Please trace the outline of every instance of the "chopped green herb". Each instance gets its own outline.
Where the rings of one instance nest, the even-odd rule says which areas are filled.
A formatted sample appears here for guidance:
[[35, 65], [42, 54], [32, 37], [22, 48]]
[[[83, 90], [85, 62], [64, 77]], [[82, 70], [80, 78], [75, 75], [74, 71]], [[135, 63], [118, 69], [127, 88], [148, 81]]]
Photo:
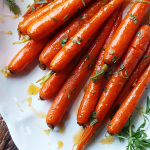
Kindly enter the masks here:
[[89, 59], [89, 55], [87, 53], [86, 58]]
[[145, 3], [150, 3], [149, 1], [139, 0], [135, 1], [132, 2], [139, 2], [142, 3], [140, 2]]
[[81, 0], [83, 4], [83, 6], [86, 6], [84, 0]]
[[145, 55], [144, 54], [143, 58], [147, 58], [149, 56]]
[[104, 92], [108, 91], [107, 90], [106, 86], [104, 89]]
[[83, 41], [80, 37], [76, 37], [79, 39], [76, 41], [73, 40], [72, 42], [74, 43], [81, 44], [82, 40]]
[[95, 93], [96, 91], [96, 87], [93, 92], [92, 90], [92, 93]]
[[114, 52], [110, 52], [110, 54], [114, 54]]
[[74, 73], [67, 73], [70, 75], [74, 75]]
[[68, 93], [68, 98], [70, 98], [70, 93]]
[[108, 68], [108, 65], [106, 64], [104, 64], [101, 69], [100, 71], [96, 71], [95, 74], [95, 76], [91, 77], [91, 78], [94, 83], [98, 82], [100, 78], [104, 75]]
[[124, 64], [122, 62], [120, 68], [118, 71], [118, 72], [124, 69]]
[[53, 21], [58, 22], [56, 18], [52, 18]]
[[61, 45], [62, 47], [65, 46], [66, 43], [68, 39], [68, 34], [64, 37], [66, 38], [62, 38], [61, 41]]
[[32, 11], [35, 11], [35, 7], [33, 5], [32, 7]]
[[83, 16], [79, 16], [79, 20], [82, 20], [83, 18]]
[[96, 115], [96, 113], [97, 112], [93, 111], [90, 117], [89, 122], [90, 120], [90, 125], [92, 126], [93, 125], [97, 122], [98, 122]]
[[8, 5], [11, 12], [12, 12], [16, 15], [22, 14], [21, 13], [21, 11], [19, 7], [16, 3], [15, 0], [5, 0]]
[[115, 60], [118, 58], [115, 56], [113, 56], [113, 58], [112, 62], [114, 63], [118, 62]]
[[105, 51], [105, 50], [104, 46], [102, 49]]
[[123, 76], [121, 77], [128, 79], [129, 77], [127, 74], [127, 69], [125, 69], [125, 75], [124, 77], [122, 72], [121, 70], [121, 75], [119, 76]]
[[121, 82], [118, 83], [121, 85], [123, 85], [123, 83]]
[[129, 12], [130, 18], [131, 19], [133, 20], [135, 24], [137, 23], [136, 16], [133, 16], [131, 12], [130, 14]]
[[65, 20], [69, 15], [68, 13], [62, 20]]
[[37, 4], [41, 4], [48, 3], [48, 2], [44, 0], [39, 0], [37, 3], [36, 0], [34, 0], [34, 3]]

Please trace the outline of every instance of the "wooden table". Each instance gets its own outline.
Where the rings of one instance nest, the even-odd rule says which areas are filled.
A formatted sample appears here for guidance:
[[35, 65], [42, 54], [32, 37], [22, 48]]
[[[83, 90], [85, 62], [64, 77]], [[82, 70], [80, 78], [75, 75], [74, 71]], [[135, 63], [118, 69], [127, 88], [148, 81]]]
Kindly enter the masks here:
[[1, 115], [0, 116], [0, 150], [18, 150], [13, 141], [10, 135], [6, 124]]

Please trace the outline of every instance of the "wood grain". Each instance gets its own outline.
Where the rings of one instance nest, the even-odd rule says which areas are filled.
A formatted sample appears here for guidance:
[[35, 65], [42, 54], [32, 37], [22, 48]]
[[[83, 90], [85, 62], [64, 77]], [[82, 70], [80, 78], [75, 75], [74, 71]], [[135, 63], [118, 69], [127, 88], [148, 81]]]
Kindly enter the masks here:
[[0, 116], [0, 150], [18, 150], [18, 149], [15, 145], [11, 137], [8, 129], [6, 124], [1, 115]]

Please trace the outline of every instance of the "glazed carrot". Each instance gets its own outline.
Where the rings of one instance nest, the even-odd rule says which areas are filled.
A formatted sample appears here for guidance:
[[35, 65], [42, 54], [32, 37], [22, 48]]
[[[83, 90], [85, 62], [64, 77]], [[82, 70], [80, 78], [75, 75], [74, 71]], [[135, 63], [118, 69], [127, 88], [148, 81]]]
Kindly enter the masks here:
[[46, 44], [48, 42], [49, 38], [45, 38], [39, 41], [31, 40], [16, 54], [16, 55], [11, 61], [8, 66], [9, 71], [12, 73], [16, 73], [24, 69], [39, 53], [43, 48]]
[[[134, 35], [142, 22], [144, 17], [148, 10], [150, 5], [149, 3], [137, 2], [138, 3], [134, 3], [134, 4], [121, 23], [114, 35], [110, 43], [106, 49], [104, 55], [104, 62], [107, 64], [113, 64], [113, 58], [116, 57], [116, 61], [118, 61], [122, 56], [125, 51], [128, 47]], [[112, 53], [114, 54], [111, 54]]]
[[32, 24], [28, 27], [27, 32], [30, 37], [35, 40], [37, 39], [41, 39], [52, 33], [52, 32], [60, 26], [71, 17], [81, 8], [87, 4], [87, 3], [91, 1], [92, 0], [67, 0], [65, 1], [50, 11]]
[[[87, 123], [90, 117], [90, 116], [96, 105], [99, 94], [100, 89], [103, 78], [103, 77], [96, 81], [92, 79], [90, 81], [87, 88], [83, 98], [80, 104], [80, 106], [78, 110], [77, 119], [77, 121], [79, 125], [83, 125]], [[105, 43], [103, 47], [106, 48], [109, 43], [113, 35], [120, 23], [122, 19], [122, 12], [119, 12], [117, 19]], [[103, 51], [102, 49], [98, 59], [93, 72], [92, 76], [95, 76], [96, 73], [99, 72], [104, 64], [103, 57], [104, 53], [104, 49]], [[116, 19], [113, 15], [112, 19]], [[117, 11], [116, 12], [117, 14]]]
[[[84, 12], [80, 14], [71, 22], [63, 29], [58, 33], [56, 34], [54, 38], [51, 39], [49, 43], [45, 46], [39, 57], [39, 60], [41, 64], [45, 64], [46, 66], [50, 66], [49, 65], [51, 61], [57, 53], [58, 53], [68, 40], [69, 39], [82, 27], [82, 25], [86, 23], [100, 8], [103, 4], [101, 0], [94, 2], [92, 5], [87, 8]], [[63, 38], [66, 41], [62, 42]]]
[[111, 1], [100, 9], [98, 13], [97, 13], [84, 25], [83, 26], [73, 37], [73, 39], [69, 40], [65, 46], [61, 49], [53, 59], [51, 63], [50, 62], [50, 67], [53, 71], [57, 72], [63, 69], [68, 63], [79, 51], [81, 47], [83, 47], [90, 37], [101, 25], [112, 13], [118, 6], [120, 4], [125, 0], [111, 0]]
[[[27, 17], [36, 11], [41, 8], [48, 4], [49, 2], [52, 2], [52, 0], [45, 0], [46, 1], [45, 3], [39, 4], [38, 3], [40, 0], [36, 0], [37, 3], [33, 3], [31, 5], [30, 4], [27, 10], [25, 13], [22, 17], [26, 18]], [[46, 3], [46, 2], [48, 2]]]
[[149, 45], [146, 52], [145, 52], [143, 56], [140, 60], [133, 72], [130, 78], [125, 85], [121, 92], [117, 98], [115, 102], [111, 108], [109, 112], [109, 114], [110, 114], [114, 111], [116, 107], [118, 108], [123, 102], [125, 99], [129, 94], [132, 89], [136, 84], [136, 83], [146, 68], [148, 66], [150, 62], [150, 43]]
[[73, 59], [66, 67], [66, 68], [59, 73], [55, 73], [44, 83], [40, 89], [39, 93], [40, 99], [44, 100], [45, 99], [49, 100], [51, 98], [55, 95], [57, 91], [59, 91], [60, 88], [66, 79], [69, 75], [74, 75], [71, 73], [74, 68], [77, 64], [84, 54], [88, 49], [93, 40], [93, 39], [95, 35], [95, 33], [93, 36], [82, 49]]
[[[115, 72], [110, 79], [107, 84], [106, 87], [101, 96], [94, 111], [95, 111], [96, 119], [95, 123], [92, 126], [89, 122], [87, 125], [81, 137], [81, 139], [77, 147], [77, 150], [81, 150], [83, 147], [91, 137], [93, 134], [97, 129], [102, 122], [106, 114], [110, 108], [116, 98], [120, 92], [124, 84], [125, 84], [139, 60], [142, 56], [150, 40], [150, 35], [148, 34], [150, 31], [150, 26], [148, 25], [143, 25], [140, 29], [141, 34], [136, 35], [131, 44], [128, 50], [120, 63], [116, 69]], [[142, 36], [142, 41], [141, 39]]]
[[108, 126], [108, 133], [112, 135], [117, 134], [118, 134], [121, 129], [122, 129], [126, 122], [129, 118], [135, 108], [141, 97], [146, 87], [146, 86], [150, 81], [150, 65], [149, 65], [138, 81], [136, 85], [132, 90], [118, 110], [115, 115], [110, 122]]
[[113, 21], [111, 16], [111, 19], [107, 20], [100, 32], [97, 36], [94, 42], [91, 46], [88, 51], [85, 55], [80, 61], [72, 72], [74, 75], [68, 77], [64, 84], [62, 86], [54, 100], [47, 114], [46, 122], [50, 128], [54, 128], [54, 126], [58, 125], [60, 122], [63, 116], [72, 97], [75, 90], [76, 89], [77, 89], [83, 79], [89, 70], [89, 69], [93, 67], [96, 57], [99, 53], [114, 23], [114, 19]]
[[41, 17], [43, 16], [60, 4], [64, 1], [66, 0], [59, 0], [52, 2], [50, 5], [46, 5], [46, 6], [38, 10], [23, 20], [23, 21], [19, 23], [18, 28], [22, 34], [27, 34], [27, 28], [37, 20]]

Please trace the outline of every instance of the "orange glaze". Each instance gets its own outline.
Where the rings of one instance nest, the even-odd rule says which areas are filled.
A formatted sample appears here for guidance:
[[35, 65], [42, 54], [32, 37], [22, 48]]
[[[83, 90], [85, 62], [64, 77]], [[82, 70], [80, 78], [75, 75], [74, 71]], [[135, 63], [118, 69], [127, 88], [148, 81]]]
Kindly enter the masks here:
[[[149, 35], [150, 30], [150, 26], [146, 25], [144, 25], [140, 28], [141, 34], [142, 35], [136, 35], [128, 50], [125, 54], [120, 63], [116, 69], [116, 70], [114, 71], [119, 73], [112, 75], [106, 86], [106, 91], [103, 91], [103, 92], [100, 98], [94, 111], [96, 112], [96, 117], [98, 121], [97, 123], [96, 123], [92, 126], [88, 123], [82, 135], [80, 142], [77, 147], [77, 150], [81, 150], [85, 144], [86, 144], [93, 134], [97, 129], [102, 122], [104, 118], [107, 113], [124, 85], [128, 79], [127, 78], [123, 78], [122, 75], [125, 77], [125, 67], [127, 70], [127, 75], [130, 76], [132, 72], [139, 60], [142, 56], [144, 52], [145, 51], [146, 51], [145, 45], [149, 45], [148, 44], [150, 40], [150, 33]], [[142, 38], [141, 42], [143, 46], [142, 50], [138, 48], [139, 42], [140, 36], [142, 36]], [[124, 65], [124, 69], [120, 71], [119, 70], [122, 63]]]
[[[84, 5], [83, 6], [83, 1], [79, 0], [67, 0], [65, 1], [56, 7], [40, 18], [31, 25], [29, 27], [27, 31], [27, 32], [31, 38], [32, 39], [41, 39], [45, 37], [51, 33], [57, 28], [61, 25], [77, 12], [79, 7], [79, 5], [81, 9]], [[92, 0], [84, 0], [85, 5], [86, 4]], [[62, 19], [67, 15], [69, 15], [66, 19]]]
[[[101, 0], [97, 0], [99, 1], [94, 2], [94, 4], [90, 5], [87, 9], [80, 14], [70, 23], [63, 29], [58, 33], [55, 36], [44, 48], [39, 57], [39, 59], [40, 63], [45, 64], [47, 66], [49, 66], [51, 61], [54, 57], [61, 49], [62, 48], [61, 41], [62, 37], [66, 39], [67, 36], [67, 42], [82, 26], [82, 25], [86, 23], [90, 18], [94, 16], [95, 13], [99, 10], [102, 5], [103, 4]], [[82, 19], [79, 18], [82, 17]]]
[[[142, 23], [143, 19], [149, 8], [150, 4], [146, 3], [134, 3], [134, 4], [131, 9], [127, 14], [121, 23], [114, 35], [109, 45], [106, 49], [104, 55], [104, 62], [107, 64], [113, 64], [113, 57], [116, 56], [117, 60], [118, 61], [122, 56], [125, 51], [128, 47], [132, 39], [141, 23]], [[136, 21], [135, 22], [132, 18], [131, 20], [131, 15], [135, 16], [136, 17]], [[109, 54], [112, 52], [113, 52], [113, 54]]]
[[[114, 23], [114, 22], [111, 17], [111, 21], [109, 20], [108, 20], [105, 22], [103, 27], [102, 27], [100, 32], [96, 37], [93, 44], [90, 47], [88, 51], [77, 65], [75, 68], [72, 73], [74, 74], [73, 76], [69, 76], [65, 82], [62, 86], [54, 100], [48, 112], [46, 122], [51, 125], [53, 126], [58, 125], [62, 118], [72, 97], [74, 92], [78, 87], [89, 70], [93, 66], [97, 56], [102, 48], [105, 41], [110, 32], [111, 29]], [[87, 56], [88, 54], [89, 58], [87, 60]]]
[[141, 97], [146, 87], [146, 86], [150, 81], [150, 65], [149, 65], [138, 81], [136, 85], [132, 90], [118, 110], [115, 115], [111, 121], [108, 126], [108, 132], [111, 134], [118, 134], [119, 132], [123, 127], [129, 118], [135, 108]]
[[43, 48], [48, 41], [49, 38], [44, 38], [46, 39], [43, 39], [39, 41], [30, 40], [16, 55], [11, 61], [8, 66], [8, 68], [12, 73], [16, 73], [22, 70], [36, 57]]
[[[91, 38], [91, 40], [87, 42], [87, 43], [82, 49], [73, 59], [61, 72], [57, 74], [58, 73], [54, 73], [42, 86], [39, 92], [39, 95], [41, 99], [46, 99], [48, 100], [53, 97], [60, 88], [68, 76], [74, 75], [70, 73], [72, 72], [72, 71], [76, 65], [80, 60], [84, 54], [88, 49], [91, 43], [93, 38]], [[95, 36], [94, 34], [93, 37]]]
[[[65, 46], [59, 51], [53, 59], [51, 63], [50, 62], [50, 67], [53, 71], [57, 72], [63, 69], [69, 62], [79, 51], [81, 47], [83, 47], [88, 40], [91, 36], [101, 25], [112, 13], [118, 6], [120, 4], [125, 0], [113, 0], [111, 1], [100, 9], [88, 22], [84, 25], [83, 26], [73, 37], [73, 39], [69, 40]], [[71, 41], [78, 41], [79, 39], [79, 38], [83, 40], [84, 41], [80, 42], [82, 44], [75, 43]]]
[[127, 82], [119, 95], [116, 100], [109, 112], [110, 113], [106, 116], [110, 116], [110, 115], [114, 110], [116, 107], [121, 105], [130, 92], [132, 88], [136, 85], [136, 83], [140, 77], [141, 75], [149, 64], [150, 62], [150, 42], [149, 45], [146, 51], [143, 56], [140, 60], [133, 72], [130, 78]]
[[46, 4], [46, 6], [36, 11], [27, 17], [21, 22], [19, 23], [18, 28], [21, 32], [23, 34], [27, 34], [27, 29], [31, 24], [35, 23], [35, 21], [41, 17], [42, 16], [43, 16], [50, 11], [60, 4], [64, 1], [66, 0], [58, 0], [53, 2], [49, 5]]
[[[92, 78], [90, 81], [86, 91], [80, 105], [77, 116], [77, 122], [82, 125], [87, 123], [93, 110], [94, 110], [95, 106], [96, 105], [99, 94], [100, 88], [101, 88], [101, 84], [103, 79], [103, 76], [98, 82], [94, 83], [92, 80]], [[116, 20], [116, 21], [103, 47], [106, 48], [109, 43], [113, 35], [121, 21], [122, 17], [122, 13], [119, 12], [118, 18], [117, 15], [120, 8], [118, 8], [109, 19], [110, 19], [110, 21]], [[97, 70], [99, 72], [104, 64], [103, 57], [104, 53], [104, 49], [103, 51], [102, 49], [98, 59], [93, 72], [92, 76], [94, 76]], [[116, 19], [117, 17], [117, 21]]]

